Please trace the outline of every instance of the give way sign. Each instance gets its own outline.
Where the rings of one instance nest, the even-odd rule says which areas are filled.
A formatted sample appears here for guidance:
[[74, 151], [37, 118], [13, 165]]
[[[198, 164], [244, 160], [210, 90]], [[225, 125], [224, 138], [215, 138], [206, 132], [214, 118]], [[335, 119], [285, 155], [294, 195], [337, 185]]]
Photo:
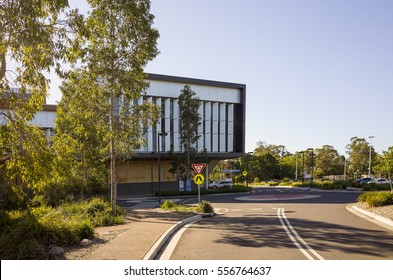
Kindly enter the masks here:
[[196, 174], [201, 174], [203, 171], [206, 165], [206, 163], [195, 163], [197, 164], [192, 164], [192, 167]]

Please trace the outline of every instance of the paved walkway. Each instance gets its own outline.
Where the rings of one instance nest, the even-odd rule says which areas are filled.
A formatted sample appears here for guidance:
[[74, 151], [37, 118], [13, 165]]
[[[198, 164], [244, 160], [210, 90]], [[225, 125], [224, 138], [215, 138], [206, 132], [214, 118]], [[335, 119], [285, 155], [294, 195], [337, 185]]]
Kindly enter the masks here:
[[94, 260], [142, 260], [153, 246], [167, 230], [179, 222], [193, 215], [194, 214], [184, 214], [168, 213], [158, 208], [150, 208], [154, 205], [149, 205], [150, 207], [146, 209], [137, 209], [132, 212], [132, 218], [136, 217], [135, 221], [133, 221], [124, 225], [98, 228], [97, 232], [107, 232], [119, 230], [126, 230], [115, 238], [97, 249], [87, 257], [87, 259]]

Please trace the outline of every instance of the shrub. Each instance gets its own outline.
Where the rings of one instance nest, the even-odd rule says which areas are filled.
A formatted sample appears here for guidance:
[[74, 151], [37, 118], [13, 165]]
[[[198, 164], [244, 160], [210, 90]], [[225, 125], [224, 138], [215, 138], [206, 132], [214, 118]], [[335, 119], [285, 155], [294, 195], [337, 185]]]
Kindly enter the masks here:
[[214, 212], [214, 210], [210, 203], [206, 201], [201, 201], [198, 206], [182, 205], [180, 205], [175, 203], [171, 200], [166, 200], [165, 202], [160, 205], [160, 208], [165, 210], [169, 210], [179, 212], [195, 212], [210, 213]]
[[390, 189], [390, 188], [389, 184], [377, 184], [371, 183], [373, 184], [361, 184], [360, 187], [361, 187], [366, 191], [389, 191]]
[[293, 182], [290, 184], [294, 187], [302, 187], [302, 182]]
[[279, 183], [274, 181], [269, 181], [267, 184], [270, 186], [278, 186]]
[[106, 190], [106, 186], [101, 182], [97, 180], [90, 179], [86, 182], [83, 178], [73, 177], [68, 178], [54, 179], [42, 185], [38, 194], [44, 197], [48, 205], [56, 206], [67, 201], [75, 201], [79, 199], [83, 199], [85, 197], [91, 197], [95, 195], [101, 195], [105, 194]]
[[120, 224], [124, 222], [123, 218], [126, 213], [126, 211], [117, 205], [116, 211], [116, 215], [113, 215], [111, 207], [109, 203], [102, 198], [94, 198], [89, 201], [84, 201], [77, 203], [71, 203], [71, 202], [63, 204], [60, 208], [64, 211], [70, 215], [78, 215], [82, 219], [87, 219], [95, 226], [107, 226], [116, 224]]
[[210, 202], [206, 201], [205, 202], [204, 200], [200, 202], [198, 206], [198, 211], [204, 213], [213, 213], [214, 211], [213, 207], [211, 206]]
[[170, 210], [176, 207], [176, 204], [171, 200], [168, 200], [164, 201], [160, 206], [160, 208], [167, 210]]
[[59, 207], [55, 208], [48, 206], [32, 207], [23, 211], [18, 210], [12, 211], [0, 211], [0, 228], [2, 233], [0, 236], [0, 255], [1, 259], [47, 259], [47, 249], [49, 245], [67, 246], [78, 243], [81, 239], [94, 237], [94, 226], [101, 225], [107, 225], [123, 223], [123, 218], [126, 212], [118, 206], [116, 215], [112, 215], [112, 210], [109, 204], [99, 197], [90, 201], [85, 201], [78, 203], [67, 203]]
[[388, 205], [393, 205], [393, 193], [391, 192], [365, 192], [359, 196], [358, 201], [361, 202], [367, 203], [369, 207], [376, 207]]
[[255, 177], [253, 181], [253, 183], [257, 183], [256, 184], [260, 183], [260, 179], [257, 177]]

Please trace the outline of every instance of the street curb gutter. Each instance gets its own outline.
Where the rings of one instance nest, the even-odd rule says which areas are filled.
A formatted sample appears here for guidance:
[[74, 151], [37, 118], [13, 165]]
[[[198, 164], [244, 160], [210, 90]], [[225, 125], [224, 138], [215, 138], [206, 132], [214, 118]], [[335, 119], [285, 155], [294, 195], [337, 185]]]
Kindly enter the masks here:
[[178, 222], [165, 231], [158, 240], [157, 240], [144, 257], [143, 260], [154, 260], [158, 253], [161, 249], [166, 243], [171, 236], [181, 228], [186, 225], [192, 222], [196, 222], [200, 220], [205, 217], [210, 217], [214, 215], [214, 213], [209, 213], [207, 214], [202, 214], [191, 217]]
[[350, 208], [368, 217], [372, 219], [374, 219], [388, 226], [393, 228], [393, 220], [384, 217], [380, 215], [363, 209], [357, 206], [353, 205], [349, 205], [348, 204], [347, 209], [350, 210], [349, 207]]

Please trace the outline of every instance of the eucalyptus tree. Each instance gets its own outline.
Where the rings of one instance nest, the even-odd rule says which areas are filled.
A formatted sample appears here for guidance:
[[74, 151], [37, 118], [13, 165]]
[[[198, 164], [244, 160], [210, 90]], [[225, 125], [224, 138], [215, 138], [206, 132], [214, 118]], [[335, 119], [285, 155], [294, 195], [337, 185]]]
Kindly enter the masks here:
[[85, 19], [83, 27], [78, 29], [74, 45], [79, 47], [73, 57], [77, 58], [73, 72], [79, 70], [83, 75], [84, 83], [92, 86], [79, 88], [76, 82], [76, 90], [83, 92], [83, 96], [90, 95], [96, 96], [95, 101], [84, 105], [89, 106], [98, 103], [102, 109], [107, 112], [106, 117], [99, 119], [94, 118], [99, 132], [105, 125], [106, 133], [102, 140], [102, 148], [110, 162], [110, 179], [112, 208], [115, 213], [116, 206], [116, 160], [122, 158], [128, 158], [143, 142], [144, 129], [153, 123], [158, 119], [158, 109], [150, 103], [138, 102], [148, 86], [143, 70], [148, 61], [152, 60], [159, 52], [156, 46], [159, 35], [157, 30], [152, 27], [154, 18], [150, 11], [150, 1], [146, 0], [87, 0], [90, 10]]
[[[0, 164], [5, 173], [6, 181], [11, 182], [11, 188], [21, 190], [20, 186], [34, 189], [38, 188], [38, 182], [46, 178], [49, 172], [50, 152], [43, 132], [30, 124], [36, 112], [41, 109], [47, 95], [50, 81], [45, 77], [53, 66], [60, 73], [60, 61], [67, 60], [66, 54], [72, 42], [69, 36], [80, 19], [77, 12], [68, 10], [68, 0], [5, 0], [0, 2], [0, 106], [4, 107], [0, 115], [1, 129], [0, 138]], [[22, 180], [21, 184], [16, 182]]]
[[390, 185], [392, 193], [393, 191], [392, 181], [393, 179], [393, 146], [390, 146], [387, 151], [383, 151], [382, 154], [377, 157], [377, 163], [374, 168], [375, 171], [382, 176], [386, 176], [385, 177], [390, 179]]
[[[356, 177], [368, 172], [369, 164], [369, 160], [370, 146], [368, 142], [363, 138], [355, 137], [350, 138], [351, 143], [346, 146], [347, 152], [349, 156], [349, 165], [348, 169], [349, 173]], [[376, 153], [373, 147], [371, 147], [371, 162], [374, 162], [375, 157]]]
[[172, 167], [169, 171], [173, 174], [176, 174], [184, 179], [191, 177], [191, 161], [206, 161], [207, 157], [206, 152], [200, 153], [196, 150], [195, 145], [200, 137], [198, 134], [198, 127], [200, 124], [201, 118], [198, 111], [201, 104], [201, 102], [197, 96], [196, 92], [193, 91], [189, 85], [185, 85], [181, 92], [178, 99], [179, 111], [181, 122], [180, 128], [181, 132], [181, 137], [180, 141], [184, 151], [184, 156], [180, 156], [174, 155]]
[[325, 145], [320, 148], [315, 149], [316, 156], [315, 157], [315, 167], [316, 165], [315, 173], [315, 177], [320, 178], [324, 176], [331, 175], [338, 175], [343, 174], [344, 166], [344, 161], [342, 157], [334, 147], [330, 145]]

